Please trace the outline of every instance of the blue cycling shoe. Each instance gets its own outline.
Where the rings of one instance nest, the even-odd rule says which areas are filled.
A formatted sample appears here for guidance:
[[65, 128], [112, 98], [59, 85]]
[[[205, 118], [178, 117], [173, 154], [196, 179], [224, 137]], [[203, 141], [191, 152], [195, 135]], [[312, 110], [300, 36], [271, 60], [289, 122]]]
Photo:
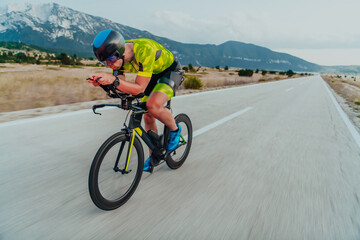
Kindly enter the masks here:
[[180, 140], [180, 138], [181, 128], [179, 124], [177, 124], [178, 128], [178, 130], [174, 131], [170, 131], [169, 142], [167, 146], [167, 150], [170, 151], [172, 151], [178, 147]]
[[148, 172], [152, 172], [151, 159], [151, 157], [149, 157], [145, 162], [144, 164], [143, 171]]

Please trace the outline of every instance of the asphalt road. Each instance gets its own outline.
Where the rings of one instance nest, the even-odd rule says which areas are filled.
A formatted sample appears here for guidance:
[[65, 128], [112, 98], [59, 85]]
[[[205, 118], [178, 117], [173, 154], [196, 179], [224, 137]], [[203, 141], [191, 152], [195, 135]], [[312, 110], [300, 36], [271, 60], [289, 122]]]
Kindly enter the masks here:
[[0, 124], [0, 239], [317, 239], [360, 239], [360, 147], [357, 132], [352, 131], [339, 113], [325, 84], [319, 76], [242, 87], [174, 98], [173, 107], [175, 113], [186, 112], [192, 120], [195, 136], [190, 154], [184, 165], [178, 170], [171, 170], [163, 164], [152, 174], [145, 173], [134, 195], [125, 205], [114, 211], [103, 211], [96, 208], [89, 197], [87, 183], [90, 165], [98, 148], [108, 137], [121, 128], [126, 112], [115, 109], [104, 109], [102, 116], [95, 115], [89, 110]]

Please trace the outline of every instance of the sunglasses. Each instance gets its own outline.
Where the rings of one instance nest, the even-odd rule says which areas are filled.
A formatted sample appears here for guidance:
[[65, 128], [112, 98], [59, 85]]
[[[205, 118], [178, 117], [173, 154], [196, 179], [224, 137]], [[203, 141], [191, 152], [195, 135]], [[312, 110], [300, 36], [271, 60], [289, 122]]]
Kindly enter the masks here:
[[119, 56], [119, 54], [117, 52], [113, 55], [108, 57], [105, 61], [101, 61], [102, 64], [107, 65], [107, 62], [111, 63], [111, 65], [119, 59], [120, 59]]

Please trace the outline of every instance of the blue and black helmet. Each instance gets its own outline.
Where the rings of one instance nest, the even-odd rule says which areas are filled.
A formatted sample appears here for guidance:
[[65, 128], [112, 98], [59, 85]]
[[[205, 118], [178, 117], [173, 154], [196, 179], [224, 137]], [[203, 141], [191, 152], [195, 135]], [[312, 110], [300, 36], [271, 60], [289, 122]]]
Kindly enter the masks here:
[[125, 50], [125, 41], [123, 37], [119, 32], [108, 29], [102, 31], [98, 33], [94, 40], [93, 45], [93, 50], [95, 55], [98, 60], [104, 64], [107, 58], [116, 54], [119, 56], [117, 57], [122, 57], [123, 54]]

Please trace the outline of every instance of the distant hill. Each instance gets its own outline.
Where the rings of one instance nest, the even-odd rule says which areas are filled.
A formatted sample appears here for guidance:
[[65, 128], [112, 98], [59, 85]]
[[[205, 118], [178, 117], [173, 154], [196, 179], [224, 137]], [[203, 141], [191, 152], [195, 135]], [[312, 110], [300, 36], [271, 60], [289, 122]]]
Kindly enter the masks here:
[[51, 52], [50, 50], [33, 45], [23, 43], [19, 42], [0, 42], [0, 48], [3, 48], [11, 50], [13, 49], [15, 50], [19, 50], [32, 51], [36, 50], [42, 52]]
[[126, 39], [141, 38], [150, 38], [159, 42], [174, 53], [183, 65], [189, 64], [212, 67], [219, 66], [226, 66], [240, 68], [260, 69], [286, 71], [290, 69], [300, 72], [318, 72], [331, 69], [312, 63], [306, 61], [288, 54], [276, 52], [269, 49], [251, 44], [233, 41], [229, 41], [219, 45], [209, 44], [190, 44], [182, 43], [154, 35], [148, 32], [129, 27], [103, 18], [87, 14], [53, 3], [35, 5], [31, 4], [11, 4], [0, 9], [0, 41], [8, 41], [21, 42], [38, 46], [48, 49], [55, 52], [67, 52], [69, 55], [76, 54], [81, 57], [88, 57], [93, 56], [91, 44], [97, 33], [105, 29], [111, 29], [116, 30], [122, 33]]

